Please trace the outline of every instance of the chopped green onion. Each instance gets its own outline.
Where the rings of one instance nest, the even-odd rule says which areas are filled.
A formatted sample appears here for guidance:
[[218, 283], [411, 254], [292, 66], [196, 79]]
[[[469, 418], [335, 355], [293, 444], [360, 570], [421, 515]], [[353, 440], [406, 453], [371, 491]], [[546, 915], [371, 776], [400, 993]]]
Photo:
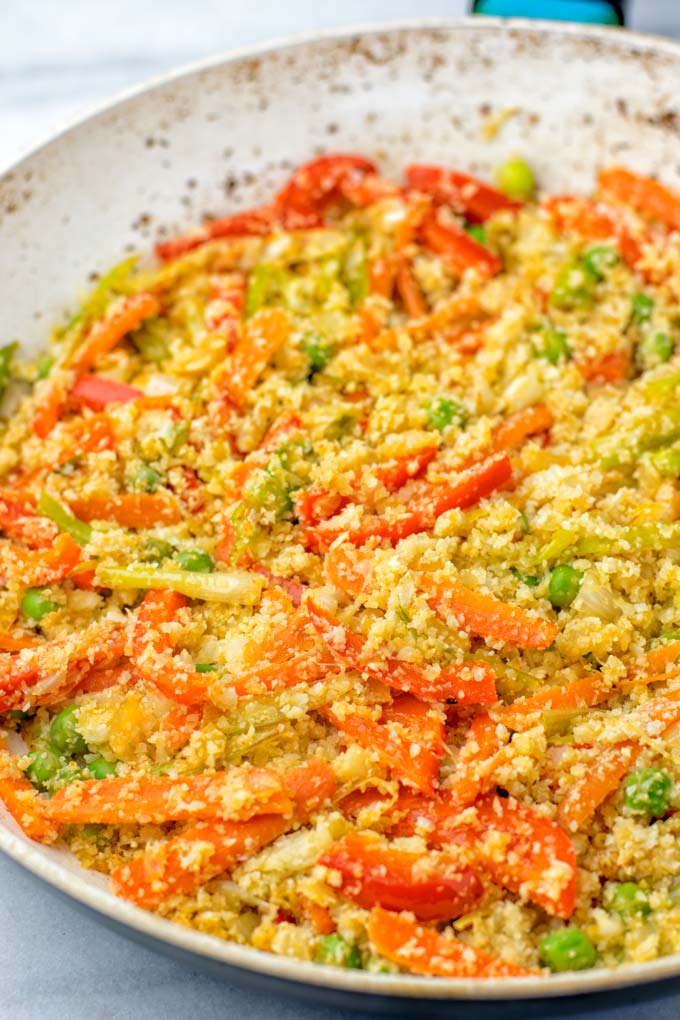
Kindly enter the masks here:
[[258, 603], [265, 579], [246, 570], [217, 571], [209, 574], [177, 569], [157, 569], [133, 566], [126, 568], [99, 566], [96, 575], [97, 581], [106, 587], [117, 589], [139, 589], [174, 590], [189, 597], [209, 601], [250, 605]]
[[641, 915], [648, 915], [651, 911], [648, 894], [635, 882], [625, 882], [616, 884], [610, 892], [609, 899], [609, 908], [622, 916]]
[[0, 347], [0, 400], [3, 398], [11, 380], [12, 366], [13, 357], [19, 345], [16, 342]]
[[582, 261], [573, 260], [564, 264], [558, 273], [549, 298], [549, 302], [552, 307], [564, 310], [571, 310], [587, 308], [592, 302], [594, 286], [597, 282], [597, 278], [586, 266]]
[[81, 546], [87, 545], [91, 539], [92, 529], [88, 524], [75, 517], [71, 512], [45, 491], [41, 491], [38, 501], [38, 509], [45, 516], [52, 520], [59, 530], [67, 533]]
[[249, 277], [245, 301], [245, 317], [249, 318], [262, 308], [269, 304], [281, 299], [286, 280], [286, 273], [280, 266], [274, 263], [260, 262], [252, 271]]
[[534, 352], [537, 357], [544, 358], [549, 361], [551, 365], [557, 365], [562, 358], [569, 358], [571, 354], [570, 348], [567, 342], [566, 335], [563, 331], [552, 328], [546, 328], [543, 332], [543, 347], [541, 348], [534, 346]]
[[470, 223], [465, 225], [464, 229], [470, 236], [480, 244], [485, 245], [487, 240], [487, 233], [485, 227], [481, 224]]
[[551, 541], [541, 550], [538, 556], [538, 562], [551, 562], [560, 557], [566, 550], [575, 545], [578, 540], [577, 534], [567, 529], [559, 529], [555, 534]]
[[169, 357], [170, 351], [168, 327], [160, 318], [150, 317], [144, 321], [140, 327], [131, 334], [131, 342], [143, 360], [150, 363], [158, 365]]
[[131, 487], [136, 490], [150, 493], [156, 490], [162, 480], [162, 476], [159, 472], [149, 465], [142, 465], [135, 473], [131, 480]]
[[649, 333], [642, 337], [636, 348], [636, 358], [642, 369], [647, 370], [667, 362], [673, 354], [675, 349], [675, 342], [666, 332], [657, 332]]
[[51, 355], [45, 354], [41, 354], [37, 359], [35, 364], [36, 378], [40, 380], [48, 377], [50, 373], [51, 369], [54, 364], [54, 359]]
[[317, 331], [312, 331], [305, 334], [302, 340], [302, 348], [309, 360], [310, 375], [323, 370], [333, 356], [333, 345]]
[[644, 418], [635, 428], [624, 432], [612, 432], [595, 441], [590, 447], [592, 459], [599, 462], [602, 466], [608, 468], [636, 462], [643, 453], [667, 445], [680, 437], [680, 406], [669, 406]]
[[520, 158], [516, 157], [508, 160], [496, 169], [495, 175], [497, 184], [500, 190], [511, 198], [527, 201], [532, 198], [536, 188], [534, 173], [528, 164]]
[[676, 478], [680, 477], [680, 450], [676, 447], [666, 447], [652, 452], [649, 459], [655, 469], [662, 477], [671, 478]]
[[369, 285], [368, 264], [365, 245], [361, 239], [357, 238], [348, 248], [342, 269], [342, 278], [348, 293], [351, 309], [357, 308], [368, 294]]
[[539, 578], [534, 575], [524, 575], [515, 567], [511, 567], [511, 572], [513, 576], [523, 584], [529, 587], [536, 587], [540, 582]]
[[218, 668], [215, 663], [196, 663], [195, 668], [197, 672], [204, 674], [216, 671]]
[[655, 306], [655, 301], [647, 295], [641, 292], [637, 292], [632, 295], [631, 300], [631, 309], [630, 316], [626, 329], [631, 325], [641, 325], [649, 321]]
[[360, 952], [356, 946], [349, 943], [338, 934], [320, 936], [314, 958], [315, 962], [322, 964], [338, 966], [353, 969], [361, 969], [362, 965]]

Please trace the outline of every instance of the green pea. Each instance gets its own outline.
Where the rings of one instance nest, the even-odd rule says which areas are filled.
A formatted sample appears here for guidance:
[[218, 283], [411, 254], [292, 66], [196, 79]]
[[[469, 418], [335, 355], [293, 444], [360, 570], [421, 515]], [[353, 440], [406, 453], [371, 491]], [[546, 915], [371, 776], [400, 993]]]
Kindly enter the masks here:
[[173, 556], [175, 551], [173, 546], [165, 540], [151, 538], [146, 540], [143, 547], [140, 558], [145, 562], [160, 564], [165, 560]]
[[640, 366], [645, 370], [667, 362], [675, 352], [675, 342], [666, 332], [657, 332], [645, 334], [637, 345], [636, 352], [636, 358]]
[[535, 356], [547, 359], [552, 365], [557, 365], [562, 358], [570, 358], [571, 352], [564, 332], [553, 328], [546, 328], [543, 332], [543, 345], [541, 349], [534, 346]]
[[496, 181], [500, 190], [510, 197], [516, 199], [526, 201], [530, 200], [534, 194], [536, 185], [533, 171], [525, 161], [516, 157], [510, 159], [496, 169]]
[[87, 743], [78, 729], [78, 709], [74, 706], [68, 706], [53, 718], [50, 727], [50, 741], [53, 746], [68, 754], [78, 754], [85, 753], [88, 749]]
[[195, 668], [197, 672], [204, 674], [213, 672], [217, 670], [217, 665], [213, 663], [196, 663]]
[[27, 590], [22, 597], [21, 608], [24, 615], [28, 618], [39, 622], [49, 613], [53, 612], [59, 608], [57, 603], [50, 598], [45, 589], [38, 588]]
[[609, 903], [611, 910], [623, 916], [640, 915], [648, 915], [651, 911], [648, 895], [637, 883], [631, 882], [617, 883], [610, 892]]
[[596, 246], [587, 250], [583, 255], [583, 263], [587, 270], [595, 277], [601, 280], [605, 278], [606, 274], [606, 270], [619, 263], [620, 259], [619, 253], [615, 248], [608, 246]]
[[512, 575], [519, 581], [529, 587], [537, 587], [540, 582], [539, 578], [534, 575], [524, 575], [516, 568], [512, 566], [511, 571]]
[[574, 927], [566, 927], [552, 932], [543, 938], [539, 944], [539, 957], [543, 965], [548, 966], [553, 972], [559, 972], [588, 969], [594, 966], [596, 961], [596, 954], [594, 946], [588, 937], [581, 929]]
[[628, 325], [642, 325], [650, 320], [655, 305], [655, 301], [647, 295], [641, 292], [637, 292], [632, 295], [631, 300], [631, 311]]
[[36, 371], [36, 379], [44, 379], [48, 377], [54, 362], [54, 358], [46, 353], [38, 357], [35, 367]]
[[426, 407], [428, 423], [441, 432], [447, 427], [454, 423], [460, 427], [464, 428], [467, 418], [466, 411], [458, 401], [453, 398], [443, 397], [435, 397], [427, 403]]
[[571, 261], [564, 264], [559, 271], [549, 298], [550, 305], [563, 310], [570, 310], [588, 307], [593, 301], [593, 289], [597, 279], [582, 261]]
[[669, 478], [676, 478], [680, 477], [680, 448], [669, 447], [653, 451], [649, 456], [650, 461], [655, 469], [662, 477]]
[[583, 579], [583, 573], [568, 565], [558, 565], [552, 570], [550, 578], [548, 596], [554, 608], [563, 609], [569, 607], [577, 596]]
[[466, 224], [464, 229], [472, 238], [482, 245], [486, 244], [487, 238], [487, 233], [485, 227], [481, 224]]
[[99, 780], [111, 777], [117, 774], [117, 763], [109, 761], [102, 757], [98, 757], [87, 763], [87, 768], [94, 778]]
[[339, 966], [352, 969], [361, 969], [362, 965], [360, 953], [357, 947], [349, 943], [337, 933], [320, 937], [316, 950], [314, 960], [318, 963]]
[[44, 791], [57, 772], [64, 766], [65, 760], [52, 750], [46, 748], [32, 751], [28, 754], [29, 764], [25, 771], [31, 783], [40, 790]]
[[638, 769], [632, 772], [627, 778], [624, 785], [624, 804], [633, 811], [646, 814], [652, 817], [659, 817], [664, 815], [668, 810], [670, 803], [670, 793], [672, 786], [672, 779], [666, 771], [659, 769], [647, 767]]
[[133, 489], [146, 492], [153, 492], [158, 486], [162, 479], [162, 477], [159, 472], [149, 465], [143, 465], [136, 471], [131, 480], [131, 485]]
[[309, 360], [310, 374], [313, 374], [325, 368], [333, 355], [333, 346], [318, 331], [313, 331], [305, 334], [302, 341], [302, 348]]
[[175, 559], [178, 565], [183, 569], [188, 571], [209, 573], [214, 571], [215, 567], [214, 559], [209, 554], [202, 550], [182, 550], [177, 553]]

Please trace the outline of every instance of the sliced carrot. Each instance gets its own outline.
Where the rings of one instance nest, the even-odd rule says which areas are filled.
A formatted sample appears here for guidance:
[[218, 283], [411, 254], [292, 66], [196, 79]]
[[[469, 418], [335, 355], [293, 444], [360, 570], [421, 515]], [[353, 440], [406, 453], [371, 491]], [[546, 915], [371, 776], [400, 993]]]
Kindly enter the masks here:
[[332, 771], [326, 763], [316, 757], [289, 773], [285, 780], [286, 789], [295, 804], [292, 816], [262, 815], [246, 821], [201, 823], [186, 830], [177, 836], [152, 846], [132, 861], [115, 869], [112, 873], [113, 889], [118, 895], [148, 909], [155, 907], [173, 895], [188, 895], [210, 880], [234, 868], [243, 858], [251, 856], [289, 830], [305, 823], [309, 816], [329, 800], [335, 788], [335, 781]]
[[435, 203], [449, 205], [455, 212], [463, 214], [473, 222], [484, 222], [496, 212], [504, 210], [516, 211], [523, 206], [521, 202], [510, 198], [491, 186], [473, 177], [440, 166], [423, 164], [414, 164], [406, 167], [405, 176], [410, 186], [432, 197]]
[[59, 533], [51, 547], [30, 551], [14, 546], [0, 546], [0, 569], [6, 577], [20, 578], [28, 587], [42, 587], [59, 581], [69, 576], [80, 560], [82, 555], [81, 547], [67, 534]]
[[0, 527], [7, 536], [33, 549], [45, 549], [51, 547], [59, 534], [57, 527], [50, 520], [37, 516], [31, 508], [6, 496], [0, 496]]
[[283, 309], [262, 309], [254, 315], [247, 325], [243, 338], [238, 342], [231, 355], [231, 364], [220, 380], [220, 386], [223, 392], [238, 410], [242, 409], [255, 383], [273, 356], [287, 340], [290, 328], [289, 318]]
[[423, 222], [421, 229], [422, 240], [426, 247], [445, 258], [455, 273], [462, 274], [469, 269], [474, 269], [484, 277], [491, 277], [500, 271], [501, 262], [498, 256], [476, 240], [460, 227], [452, 223], [443, 224], [434, 210]]
[[673, 230], [680, 230], [680, 196], [653, 178], [641, 176], [621, 167], [614, 167], [600, 171], [598, 182], [601, 189], [645, 215], [660, 221]]
[[326, 554], [324, 560], [324, 571], [329, 582], [341, 591], [354, 598], [369, 592], [371, 588], [372, 567], [374, 557], [373, 550], [362, 549], [347, 543], [332, 546]]
[[411, 479], [416, 478], [424, 472], [428, 465], [436, 456], [438, 449], [437, 445], [421, 447], [413, 453], [404, 455], [377, 466], [372, 473], [389, 492], [395, 492], [402, 487]]
[[413, 318], [419, 319], [427, 315], [428, 307], [420, 287], [413, 272], [410, 260], [405, 256], [400, 256], [397, 261], [395, 282], [398, 294], [408, 315]]
[[96, 321], [91, 327], [83, 342], [69, 360], [68, 366], [78, 374], [86, 372], [104, 355], [117, 345], [128, 334], [139, 327], [144, 319], [159, 314], [159, 305], [157, 300], [152, 294], [144, 292], [121, 298], [104, 317]]
[[419, 974], [447, 977], [486, 978], [531, 976], [537, 973], [497, 959], [455, 938], [439, 934], [436, 930], [419, 925], [403, 915], [375, 906], [371, 912], [368, 923], [368, 936], [373, 951], [408, 971]]
[[245, 274], [232, 274], [224, 284], [214, 289], [210, 301], [206, 307], [205, 317], [206, 325], [210, 331], [224, 336], [226, 352], [232, 351], [241, 340], [243, 331], [243, 316], [246, 288]]
[[394, 689], [407, 693], [412, 693], [423, 700], [434, 701], [453, 699], [458, 703], [473, 704], [487, 704], [496, 702], [494, 670], [486, 662], [462, 663], [441, 668], [418, 665], [393, 657], [378, 658], [375, 653], [366, 653], [366, 640], [344, 627], [334, 615], [310, 598], [307, 601], [307, 610], [312, 622], [334, 656], [344, 663], [366, 675], [382, 681]]
[[27, 633], [20, 636], [5, 633], [0, 635], [0, 651], [9, 652], [20, 651], [24, 649], [38, 646], [41, 642], [39, 637], [32, 633]]
[[68, 383], [67, 379], [61, 378], [57, 379], [47, 379], [37, 391], [37, 400], [32, 419], [32, 427], [35, 434], [41, 439], [45, 439], [52, 432], [59, 420], [66, 402]]
[[230, 820], [246, 820], [257, 814], [287, 814], [293, 806], [280, 775], [271, 769], [235, 768], [206, 775], [173, 777], [163, 776], [123, 776], [74, 782], [58, 791], [51, 799], [47, 808], [48, 817], [61, 824], [139, 824], [175, 821], [219, 819]]
[[549, 648], [558, 633], [558, 626], [533, 612], [505, 603], [491, 595], [472, 590], [451, 577], [438, 582], [429, 574], [421, 574], [418, 579], [417, 586], [427, 594], [429, 604], [446, 623], [453, 620], [455, 625], [467, 633], [499, 640], [516, 647], [529, 648]]
[[122, 527], [136, 530], [179, 523], [182, 518], [181, 508], [175, 498], [169, 494], [137, 492], [112, 495], [96, 494], [75, 498], [70, 501], [70, 508], [77, 518], [85, 521], [102, 520], [114, 522]]
[[407, 511], [403, 516], [394, 518], [368, 516], [356, 526], [347, 527], [340, 524], [333, 518], [307, 530], [304, 535], [307, 545], [318, 553], [326, 552], [339, 537], [346, 535], [347, 540], [357, 545], [363, 545], [372, 538], [384, 539], [394, 544], [410, 535], [431, 529], [440, 515], [456, 507], [463, 509], [474, 505], [510, 481], [512, 474], [511, 458], [500, 453], [470, 467], [452, 482], [422, 480], [413, 491]]
[[366, 909], [378, 906], [397, 911], [409, 910], [420, 920], [431, 921], [448, 920], [469, 912], [479, 903], [484, 891], [482, 883], [473, 869], [459, 862], [391, 848], [373, 833], [350, 832], [326, 850], [317, 862], [332, 871], [333, 877], [340, 876], [340, 884], [331, 887], [343, 897]]
[[182, 595], [174, 591], [161, 590], [148, 592], [137, 612], [131, 639], [132, 653], [131, 658], [143, 679], [173, 700], [193, 706], [209, 701], [208, 686], [204, 676], [173, 654], [173, 641], [171, 635], [171, 626], [180, 610], [188, 605], [188, 600]]
[[[639, 664], [639, 667], [649, 673], [654, 674], [663, 672], [668, 665], [677, 661], [680, 657], [680, 639], [666, 644], [647, 652]], [[629, 672], [637, 672], [640, 670], [634, 668]]]
[[627, 351], [621, 350], [596, 356], [577, 362], [577, 367], [586, 382], [607, 383], [619, 383], [626, 379], [629, 367], [629, 355]]
[[377, 256], [370, 261], [369, 266], [369, 293], [383, 297], [388, 299], [392, 297], [395, 278], [395, 265], [393, 259], [387, 256]]
[[315, 930], [320, 935], [329, 935], [336, 931], [336, 924], [327, 908], [326, 908], [305, 896], [302, 899], [302, 907], [304, 915], [309, 921]]
[[364, 748], [374, 751], [397, 778], [423, 793], [432, 793], [439, 776], [439, 763], [446, 753], [444, 723], [438, 714], [427, 704], [410, 694], [401, 694], [389, 705], [384, 708], [379, 722], [356, 712], [339, 711], [336, 707], [327, 706], [320, 711], [337, 729]]
[[550, 409], [544, 405], [538, 405], [521, 411], [513, 415], [502, 424], [494, 433], [492, 440], [492, 448], [497, 451], [504, 451], [520, 445], [528, 438], [534, 435], [548, 431], [553, 423], [554, 417]]
[[34, 787], [9, 761], [5, 762], [2, 758], [8, 758], [4, 742], [0, 739], [0, 799], [26, 836], [33, 840], [43, 843], [53, 842], [58, 834], [57, 828], [44, 812], [45, 805]]
[[173, 752], [178, 750], [187, 744], [193, 734], [200, 726], [203, 716], [202, 710], [185, 705], [178, 705], [165, 715], [161, 722], [158, 732], [163, 747], [167, 750]]
[[585, 822], [589, 820], [606, 798], [616, 791], [622, 779], [632, 767], [641, 749], [637, 741], [626, 741], [621, 743], [604, 748], [593, 763], [589, 765], [586, 775], [574, 782], [567, 791], [559, 806], [557, 816], [559, 824], [568, 832], [576, 832]]
[[299, 491], [294, 498], [296, 515], [301, 523], [305, 525], [315, 525], [331, 517], [342, 509], [349, 502], [349, 498], [338, 493], [330, 492], [324, 488], [312, 486], [308, 489]]
[[529, 716], [547, 711], [564, 712], [584, 710], [607, 700], [613, 694], [613, 688], [603, 683], [601, 675], [595, 673], [561, 685], [550, 685], [542, 688], [529, 697], [517, 700], [509, 705], [501, 707], [494, 711], [494, 718], [509, 727], [516, 728]]
[[77, 689], [78, 693], [96, 693], [116, 686], [122, 689], [131, 685], [141, 679], [136, 671], [131, 666], [129, 662], [125, 662], [114, 665], [97, 667], [89, 671], [78, 685]]
[[456, 758], [456, 767], [451, 779], [451, 796], [461, 805], [470, 804], [493, 785], [495, 773], [498, 767], [508, 760], [508, 749], [499, 738], [497, 722], [486, 713], [479, 713], [471, 722], [464, 742]]

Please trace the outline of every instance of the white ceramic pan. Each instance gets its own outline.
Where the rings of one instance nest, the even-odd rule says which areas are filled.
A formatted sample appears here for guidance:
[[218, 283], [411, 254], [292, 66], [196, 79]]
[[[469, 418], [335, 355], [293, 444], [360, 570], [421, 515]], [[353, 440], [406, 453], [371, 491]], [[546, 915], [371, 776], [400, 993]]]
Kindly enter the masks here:
[[[678, 184], [680, 174], [680, 45], [623, 31], [533, 22], [469, 19], [444, 23], [414, 22], [315, 35], [213, 60], [154, 82], [119, 99], [34, 150], [0, 180], [0, 300], [3, 344], [17, 338], [28, 350], [44, 344], [48, 328], [87, 286], [90, 276], [121, 259], [128, 250], [147, 247], [162, 231], [186, 228], [207, 213], [221, 214], [265, 200], [293, 167], [321, 151], [355, 150], [376, 158], [387, 173], [396, 173], [410, 160], [440, 162], [485, 176], [505, 156], [519, 151], [530, 160], [543, 187], [552, 191], [588, 190], [598, 165], [618, 161]], [[678, 988], [680, 955], [645, 964], [535, 979], [458, 980], [379, 975], [324, 967], [266, 954], [181, 928], [112, 897], [98, 876], [85, 872], [63, 851], [30, 844], [0, 809], [0, 849], [62, 893], [100, 914], [103, 920], [196, 966], [259, 987], [339, 1005], [401, 1013], [410, 1006], [428, 1014], [531, 1016], [536, 1011], [571, 1015], [597, 995], [600, 1003], [661, 995]], [[517, 108], [494, 139], [485, 142], [481, 128], [490, 114]]]

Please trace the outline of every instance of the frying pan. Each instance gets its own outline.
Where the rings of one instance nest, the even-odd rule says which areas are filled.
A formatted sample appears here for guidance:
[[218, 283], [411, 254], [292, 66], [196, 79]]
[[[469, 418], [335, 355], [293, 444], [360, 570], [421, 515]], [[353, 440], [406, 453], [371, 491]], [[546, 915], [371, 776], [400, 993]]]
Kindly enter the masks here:
[[[294, 166], [323, 151], [356, 150], [378, 159], [385, 173], [397, 175], [410, 160], [441, 162], [485, 176], [509, 154], [522, 153], [531, 163], [543, 188], [557, 193], [590, 189], [597, 166], [619, 161], [642, 173], [658, 173], [671, 185], [680, 183], [680, 45], [623, 31], [545, 22], [478, 18], [441, 22], [414, 21], [320, 33], [220, 57], [156, 80], [126, 94], [37, 147], [0, 178], [0, 300], [3, 311], [3, 343], [17, 339], [28, 352], [43, 346], [51, 323], [60, 320], [94, 276], [132, 251], [146, 248], [163, 232], [183, 229], [210, 215], [264, 202]], [[473, 1016], [574, 1015], [579, 1009], [662, 996], [678, 989], [680, 954], [647, 963], [539, 978], [470, 980], [375, 974], [331, 968], [263, 953], [177, 926], [111, 896], [101, 876], [83, 871], [68, 851], [31, 844], [0, 807], [0, 849], [52, 887], [132, 937], [230, 981], [318, 1002], [386, 1013]]]

